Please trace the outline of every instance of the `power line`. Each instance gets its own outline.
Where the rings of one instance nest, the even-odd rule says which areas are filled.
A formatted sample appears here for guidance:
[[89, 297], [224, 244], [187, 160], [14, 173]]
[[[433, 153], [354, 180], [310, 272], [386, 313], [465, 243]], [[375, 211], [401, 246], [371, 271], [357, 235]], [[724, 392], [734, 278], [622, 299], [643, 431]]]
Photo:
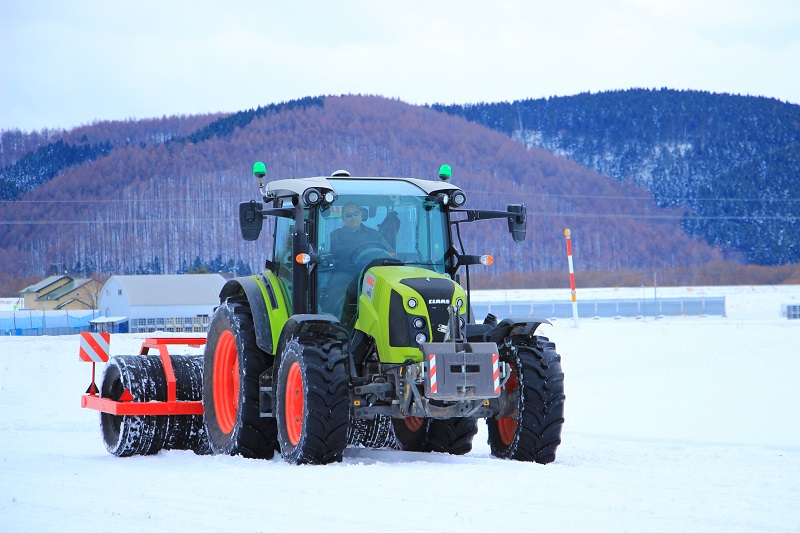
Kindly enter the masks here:
[[[687, 203], [700, 201], [701, 202], [800, 202], [800, 198], [768, 198], [748, 197], [736, 198], [714, 197], [702, 198], [680, 197], [663, 197], [655, 198], [651, 196], [602, 195], [589, 195], [573, 194], [551, 193], [536, 193], [516, 191], [509, 192], [491, 191], [470, 192], [469, 194], [475, 194], [495, 196], [515, 196], [538, 197], [569, 198], [600, 199], [631, 200], [653, 202], [664, 200], [680, 201]], [[685, 205], [679, 204], [666, 207], [681, 207]]]
[[[693, 198], [689, 197], [663, 197], [655, 198], [651, 196], [608, 195], [573, 194], [561, 193], [539, 193], [516, 191], [505, 192], [501, 191], [466, 191], [471, 195], [506, 196], [515, 196], [549, 198], [615, 200], [655, 202], [667, 200], [681, 202], [680, 204], [667, 206], [668, 207], [681, 207], [692, 202], [756, 202], [769, 203], [778, 202], [783, 203], [800, 202], [800, 198], [716, 197]], [[239, 202], [248, 201], [248, 197], [245, 195], [241, 197], [225, 197], [221, 196], [197, 198], [151, 198], [75, 200], [61, 199], [35, 200], [8, 200], [0, 201], [0, 205], [27, 204], [124, 204], [147, 203], [208, 203]]]
[[[683, 220], [700, 221], [710, 221], [715, 220], [759, 222], [768, 221], [796, 222], [800, 220], [800, 216], [711, 216], [640, 214], [628, 213], [568, 213], [534, 212], [528, 211], [526, 216], [537, 217], [575, 219], [618, 219], [679, 221]], [[0, 225], [15, 226], [33, 225], [38, 226], [63, 225], [115, 225], [138, 224], [157, 224], [183, 222], [193, 223], [204, 222], [220, 222], [233, 223], [237, 221], [237, 217], [219, 217], [187, 218], [174, 218], [131, 219], [113, 220], [8, 220], [0, 221]]]
[[171, 218], [167, 219], [163, 218], [141, 219], [105, 220], [33, 220], [29, 221], [21, 220], [0, 221], [0, 225], [51, 225], [74, 224], [99, 225], [121, 224], [143, 224], [164, 223], [187, 222], [234, 222], [238, 219], [234, 217], [193, 218]]

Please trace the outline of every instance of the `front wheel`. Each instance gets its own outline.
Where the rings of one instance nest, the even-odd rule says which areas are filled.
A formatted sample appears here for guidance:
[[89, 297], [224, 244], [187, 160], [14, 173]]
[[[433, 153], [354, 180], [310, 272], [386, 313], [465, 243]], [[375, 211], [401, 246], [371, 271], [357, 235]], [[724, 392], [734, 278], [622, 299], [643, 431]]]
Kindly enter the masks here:
[[561, 367], [560, 356], [555, 350], [555, 345], [543, 336], [514, 342], [501, 356], [504, 361], [511, 363], [512, 373], [505, 385], [505, 393], [516, 399], [516, 413], [500, 419], [492, 418], [487, 419], [490, 446], [492, 455], [497, 457], [545, 464], [554, 462], [557, 448], [561, 441], [561, 432], [564, 420], [564, 377]]
[[325, 464], [341, 461], [348, 440], [349, 412], [349, 380], [340, 342], [330, 339], [321, 341], [309, 339], [302, 340], [292, 339], [285, 345], [277, 373], [276, 406], [277, 427], [282, 457], [291, 464]]

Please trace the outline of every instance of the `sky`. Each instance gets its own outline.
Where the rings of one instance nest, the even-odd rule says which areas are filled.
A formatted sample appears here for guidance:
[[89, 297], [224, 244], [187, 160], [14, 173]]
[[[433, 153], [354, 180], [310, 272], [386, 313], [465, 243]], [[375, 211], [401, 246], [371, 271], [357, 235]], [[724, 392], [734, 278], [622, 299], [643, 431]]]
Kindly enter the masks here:
[[100, 121], [237, 111], [308, 96], [351, 94], [379, 95], [415, 104], [496, 102], [635, 88], [686, 89], [770, 97], [800, 105], [800, 2], [793, 0], [405, 0], [401, 3], [360, 0], [274, 2], [251, 0], [118, 0], [0, 0], [0, 130], [15, 129], [69, 128]]

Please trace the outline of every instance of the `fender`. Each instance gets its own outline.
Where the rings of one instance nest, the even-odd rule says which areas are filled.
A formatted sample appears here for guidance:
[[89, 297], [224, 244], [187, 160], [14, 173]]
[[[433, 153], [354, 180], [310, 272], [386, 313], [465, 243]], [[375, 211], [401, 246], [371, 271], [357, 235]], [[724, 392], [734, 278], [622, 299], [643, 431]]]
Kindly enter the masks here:
[[220, 303], [224, 302], [230, 296], [244, 293], [250, 305], [253, 318], [256, 336], [256, 344], [261, 350], [274, 355], [280, 332], [280, 325], [284, 323], [288, 314], [284, 298], [280, 292], [280, 286], [269, 272], [265, 274], [237, 278], [227, 281], [220, 293]]
[[[300, 314], [289, 317], [282, 329], [275, 354], [279, 358], [286, 344], [292, 337], [299, 336], [306, 336], [319, 337], [330, 335], [337, 337], [346, 331], [339, 325], [339, 321], [335, 316], [320, 314]], [[280, 361], [276, 358], [274, 367], [277, 369]]]
[[552, 325], [547, 319], [539, 318], [516, 319], [512, 318], [503, 319], [503, 320], [492, 329], [485, 333], [484, 338], [487, 341], [494, 342], [499, 345], [508, 337], [512, 335], [517, 336], [522, 336], [533, 337], [536, 330], [541, 324]]

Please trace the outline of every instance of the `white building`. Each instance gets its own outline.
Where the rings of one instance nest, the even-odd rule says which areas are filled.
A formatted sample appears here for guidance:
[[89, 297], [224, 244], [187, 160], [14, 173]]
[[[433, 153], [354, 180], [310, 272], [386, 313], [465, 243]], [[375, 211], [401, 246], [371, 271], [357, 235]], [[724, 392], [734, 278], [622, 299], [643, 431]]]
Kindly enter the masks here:
[[220, 274], [184, 274], [182, 275], [124, 275], [112, 276], [103, 286], [99, 299], [98, 307], [105, 319], [95, 319], [95, 324], [106, 323], [115, 323], [115, 331], [136, 333], [161, 331], [168, 332], [206, 332], [213, 310], [219, 303], [219, 294], [226, 280]]

